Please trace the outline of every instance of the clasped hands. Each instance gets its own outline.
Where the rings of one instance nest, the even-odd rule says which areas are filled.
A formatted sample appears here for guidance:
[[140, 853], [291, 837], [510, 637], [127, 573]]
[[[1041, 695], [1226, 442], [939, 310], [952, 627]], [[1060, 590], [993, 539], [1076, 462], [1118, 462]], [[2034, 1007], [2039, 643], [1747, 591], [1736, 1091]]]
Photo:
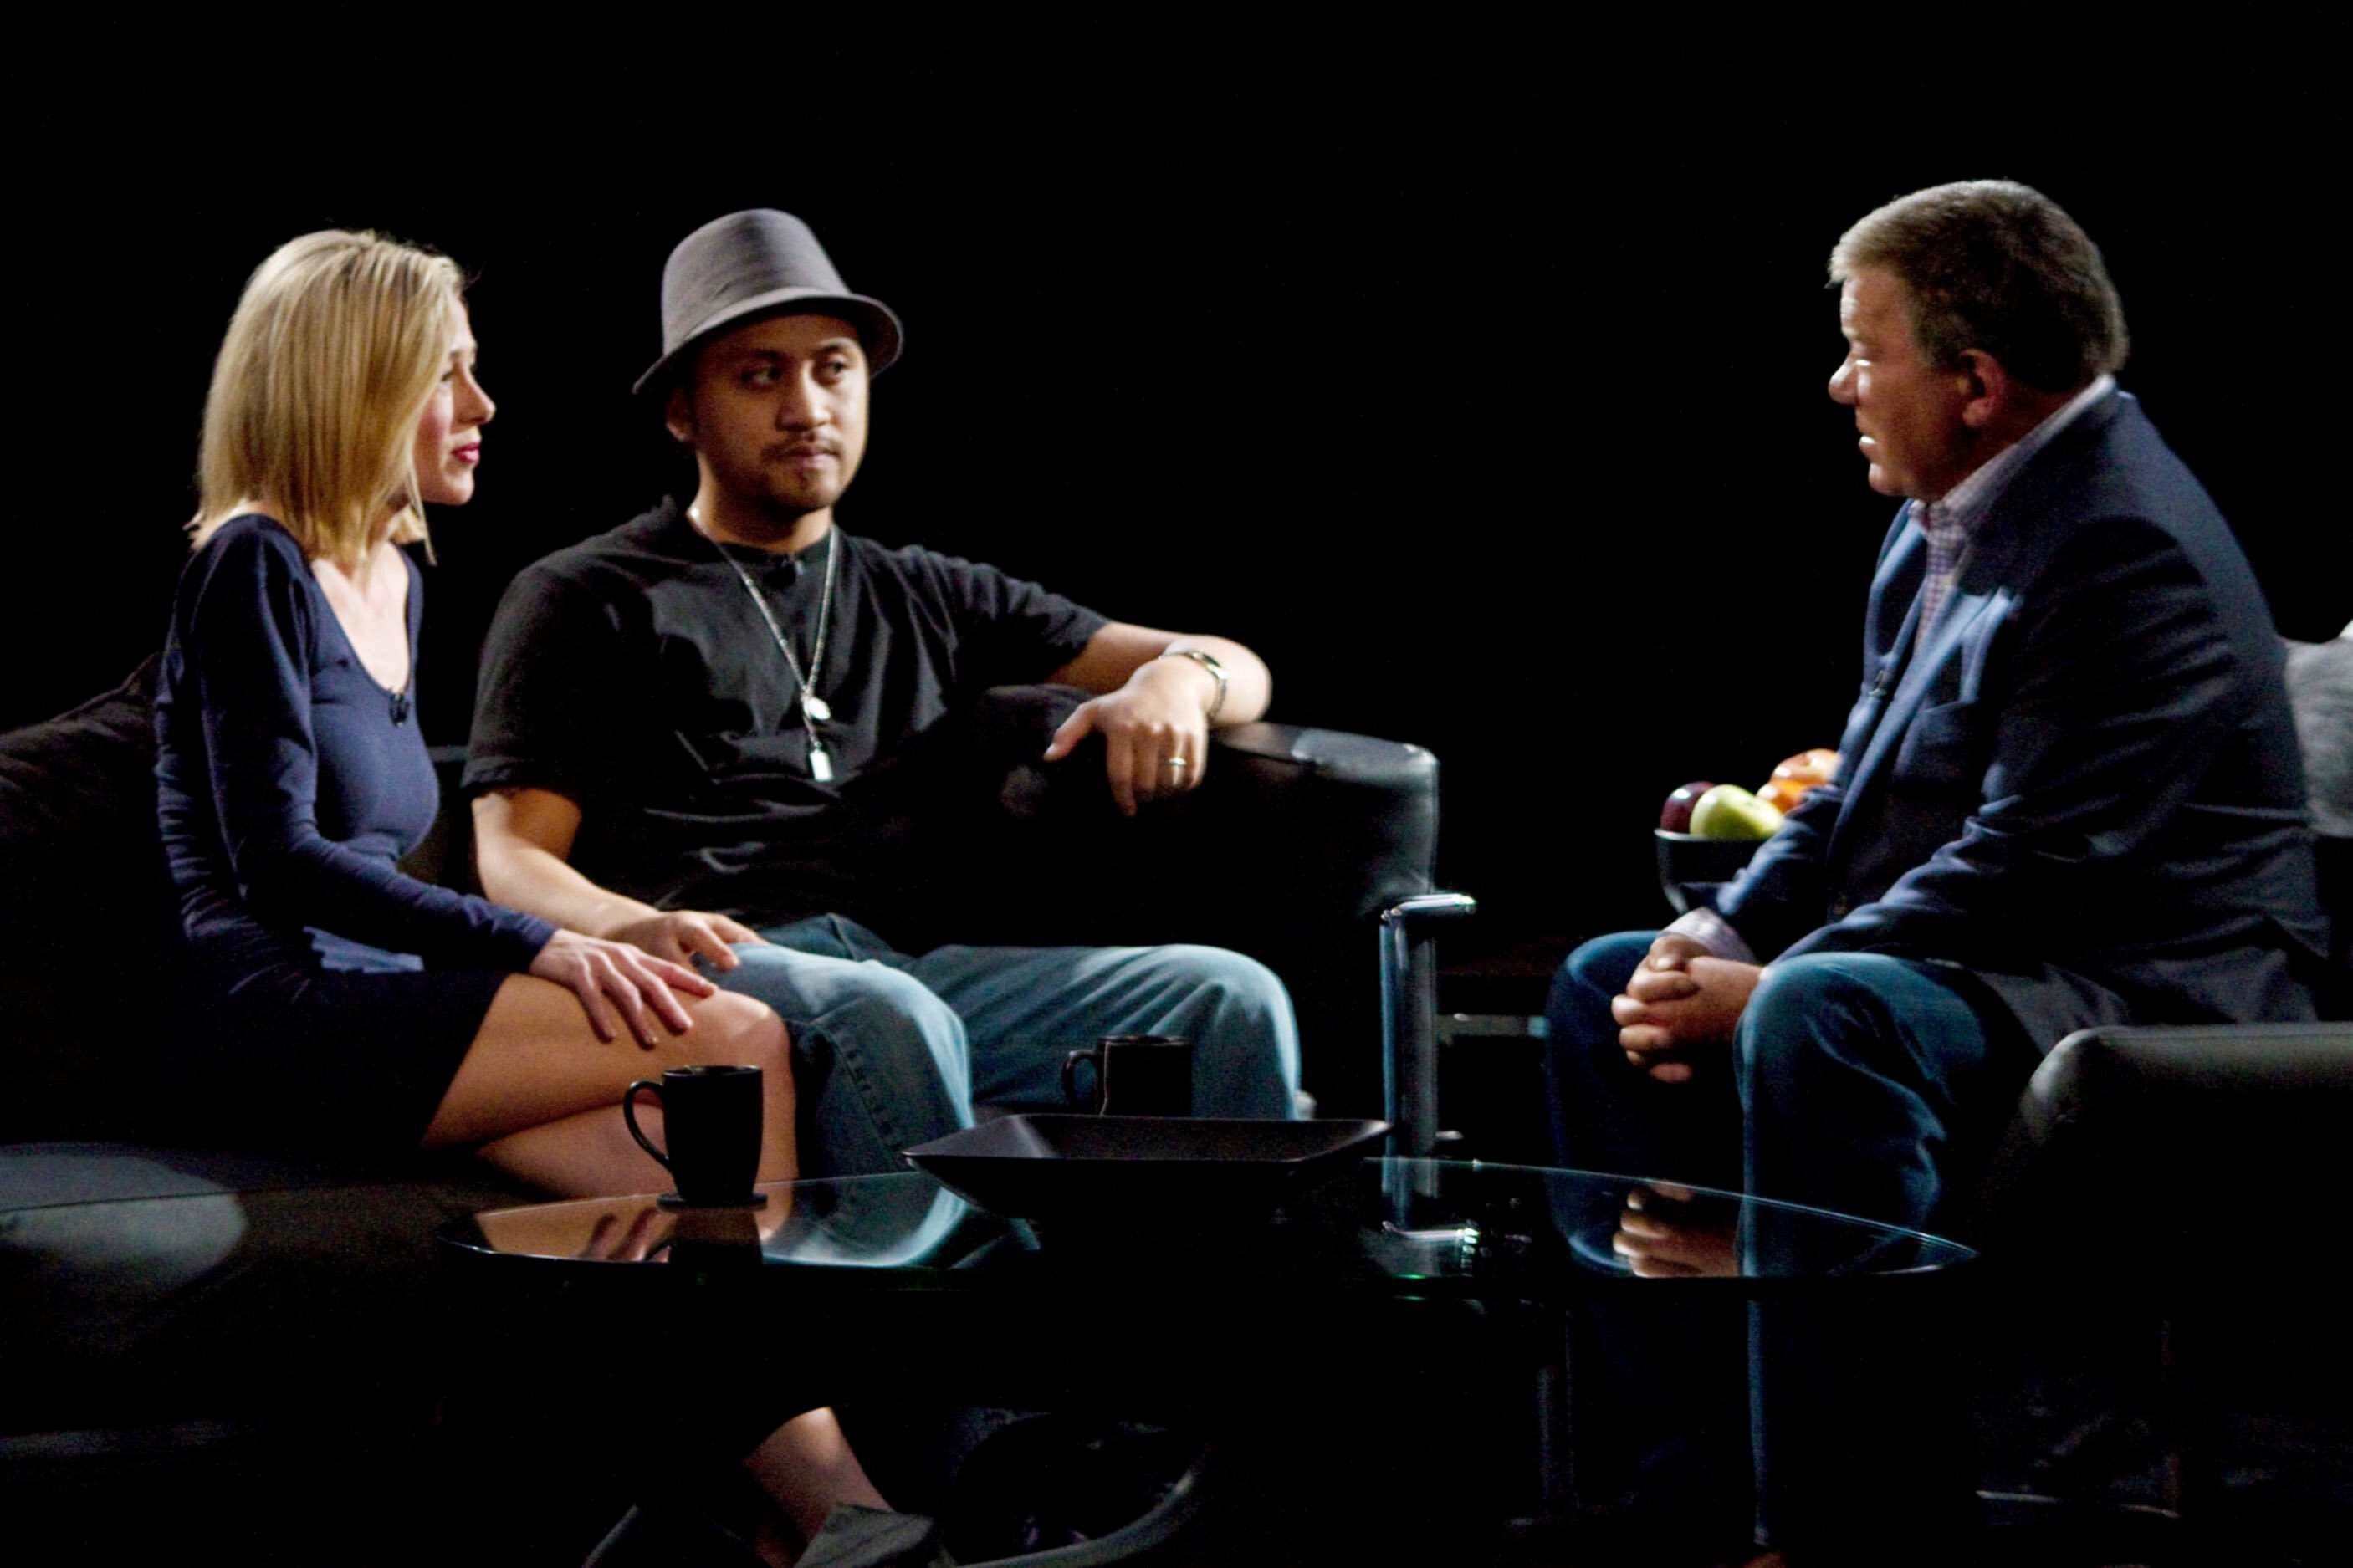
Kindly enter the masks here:
[[1628, 1192], [1610, 1247], [1638, 1278], [1731, 1277], [1740, 1273], [1736, 1200], [1662, 1182], [1651, 1182]]
[[1762, 973], [1760, 966], [1711, 956], [1694, 939], [1678, 932], [1661, 932], [1630, 980], [1626, 993], [1612, 998], [1610, 1007], [1628, 1061], [1662, 1083], [1687, 1083], [1694, 1075], [1694, 1061], [1708, 1047], [1727, 1045]]
[[1048, 763], [1065, 758], [1091, 732], [1104, 738], [1106, 776], [1115, 804], [1123, 814], [1133, 816], [1143, 804], [1187, 792], [1198, 785], [1208, 765], [1208, 705], [1216, 696], [1216, 679], [1190, 660], [1164, 657], [1145, 661], [1120, 689], [1083, 702], [1057, 730], [1042, 757]]

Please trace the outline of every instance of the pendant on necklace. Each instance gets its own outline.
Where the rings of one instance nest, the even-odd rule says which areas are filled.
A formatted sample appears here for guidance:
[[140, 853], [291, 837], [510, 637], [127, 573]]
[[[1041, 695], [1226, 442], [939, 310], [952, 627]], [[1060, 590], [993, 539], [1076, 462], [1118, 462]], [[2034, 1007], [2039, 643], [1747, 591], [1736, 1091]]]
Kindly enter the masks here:
[[811, 693], [805, 693], [802, 700], [803, 710], [809, 720], [818, 723], [829, 722], [833, 717], [829, 706], [825, 700]]
[[835, 776], [829, 755], [821, 740], [812, 736], [808, 754], [808, 760], [811, 775], [817, 783], [830, 783]]

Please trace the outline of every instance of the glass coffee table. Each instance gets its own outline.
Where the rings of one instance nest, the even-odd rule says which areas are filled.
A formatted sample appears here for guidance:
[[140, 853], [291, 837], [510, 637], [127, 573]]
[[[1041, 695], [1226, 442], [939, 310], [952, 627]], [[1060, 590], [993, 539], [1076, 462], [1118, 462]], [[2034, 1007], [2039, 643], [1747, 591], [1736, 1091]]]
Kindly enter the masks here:
[[1528, 1373], [1561, 1361], [1564, 1317], [1595, 1300], [1865, 1300], [1887, 1313], [1953, 1279], [1975, 1254], [1948, 1240], [1818, 1210], [1592, 1173], [1478, 1163], [1366, 1159], [1270, 1213], [1164, 1203], [1129, 1217], [1030, 1221], [992, 1215], [929, 1176], [913, 1173], [773, 1184], [759, 1209], [677, 1210], [643, 1197], [551, 1203], [488, 1212], [446, 1229], [443, 1250], [513, 1347], [473, 1375], [512, 1381], [513, 1399], [547, 1394], [549, 1367], [592, 1368], [580, 1418], [614, 1423], [648, 1458], [648, 1490], [685, 1486], [801, 1409], [881, 1401], [1113, 1414], [1200, 1434], [1207, 1458], [1159, 1509], [1082, 1561], [1214, 1562], [1478, 1561], [1512, 1488], [1533, 1466]]

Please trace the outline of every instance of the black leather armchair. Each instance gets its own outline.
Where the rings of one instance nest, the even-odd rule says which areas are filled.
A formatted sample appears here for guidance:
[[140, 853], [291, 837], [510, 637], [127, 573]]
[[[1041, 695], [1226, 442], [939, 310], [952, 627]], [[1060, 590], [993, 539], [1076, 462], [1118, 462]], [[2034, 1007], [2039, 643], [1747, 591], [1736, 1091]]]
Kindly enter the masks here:
[[[2353, 973], [2348, 973], [2348, 938], [2353, 938], [2353, 641], [2290, 647], [2290, 695], [2306, 758], [2335, 973], [2322, 978], [2325, 1023], [2083, 1029], [2056, 1043], [2032, 1077], [1978, 1190], [1968, 1238], [1986, 1249], [1999, 1299], [2052, 1315], [2115, 1324], [2152, 1320], [2160, 1351], [2157, 1419], [2164, 1449], [2163, 1498], [2140, 1514], [2196, 1531], [2212, 1520], [2221, 1488], [2214, 1444], [2223, 1394], [2203, 1370], [2219, 1323], [2234, 1321], [2329, 1363], [2339, 1379], [2353, 1372], [2334, 1328], [2320, 1331], [2306, 1264], [2320, 1236], [2343, 1229], [2339, 1199], [2349, 1170], [2342, 1148], [2353, 1127]], [[1700, 864], [1684, 846], [1662, 846], [1662, 875], [1678, 909], [1707, 890], [1675, 883], [1678, 868], [1697, 884], [1734, 873], [1735, 863]], [[2014, 1493], [1999, 1500], [2030, 1517], [2059, 1501], [2050, 1495]], [[2088, 1529], [2115, 1545], [2112, 1511]]]
[[2353, 932], [2353, 886], [2346, 879], [2353, 843], [2353, 642], [2340, 641], [2291, 680], [2319, 845], [2323, 901], [2332, 925], [2334, 973], [2321, 978], [2324, 1023], [2088, 1029], [2060, 1040], [2035, 1071], [1979, 1192], [1975, 1227], [1999, 1263], [2105, 1290], [2119, 1286], [2168, 1310], [2202, 1308], [2247, 1294], [2238, 1269], [2215, 1266], [2218, 1243], [2235, 1258], [2293, 1260], [2308, 1256], [2315, 1236], [2331, 1229], [2348, 1168], [2342, 1148], [2353, 1123], [2353, 973], [2346, 964]]

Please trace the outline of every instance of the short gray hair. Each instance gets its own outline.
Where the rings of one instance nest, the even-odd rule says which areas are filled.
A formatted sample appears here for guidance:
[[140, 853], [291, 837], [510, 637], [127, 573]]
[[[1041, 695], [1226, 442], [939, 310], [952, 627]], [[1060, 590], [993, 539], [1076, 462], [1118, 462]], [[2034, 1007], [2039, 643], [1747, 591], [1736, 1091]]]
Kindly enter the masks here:
[[1942, 369], [1958, 365], [1964, 350], [1985, 351], [2018, 379], [2044, 391], [2065, 392], [2121, 367], [2130, 347], [2120, 301], [2097, 247], [2078, 224], [2046, 195], [2012, 181], [1973, 181], [1940, 185], [1905, 195], [1873, 211], [1849, 228], [1831, 253], [1831, 281], [1842, 282], [1862, 268], [1884, 269], [1905, 286], [1918, 346]]

